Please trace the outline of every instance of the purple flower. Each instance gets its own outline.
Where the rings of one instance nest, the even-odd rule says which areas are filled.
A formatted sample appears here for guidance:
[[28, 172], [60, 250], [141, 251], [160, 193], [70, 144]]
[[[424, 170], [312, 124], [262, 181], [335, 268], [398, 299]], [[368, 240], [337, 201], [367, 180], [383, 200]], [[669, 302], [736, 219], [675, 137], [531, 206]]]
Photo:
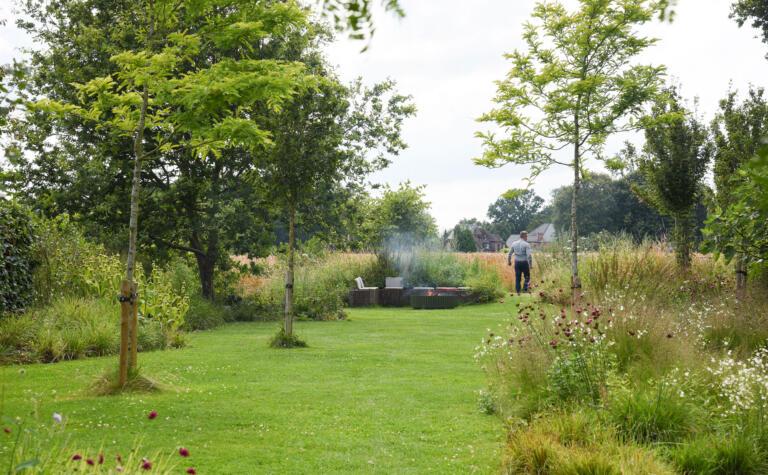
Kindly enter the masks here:
[[104, 454], [99, 454], [98, 457], [98, 462], [99, 464], [103, 464], [105, 459], [103, 455]]
[[186, 471], [187, 474], [196, 474], [196, 470], [193, 468], [188, 468]]
[[158, 415], [159, 414], [155, 411], [152, 411], [148, 413], [147, 418], [151, 420], [151, 419], [155, 419]]
[[62, 423], [62, 419], [63, 420], [61, 415], [57, 413], [53, 413], [53, 419], [58, 423]]
[[141, 466], [142, 469], [146, 470], [150, 470], [152, 465], [151, 464], [149, 461], [145, 461]]
[[184, 448], [180, 448], [179, 450], [179, 454], [184, 457], [188, 457], [190, 454], [188, 450]]
[[78, 454], [74, 454], [72, 457], [72, 460], [81, 460], [82, 458], [82, 456]]
[[11, 430], [5, 427], [3, 427], [3, 431], [6, 433], [10, 434], [11, 432]]
[[92, 466], [95, 465], [95, 461], [92, 459], [86, 459], [86, 462], [87, 464]]

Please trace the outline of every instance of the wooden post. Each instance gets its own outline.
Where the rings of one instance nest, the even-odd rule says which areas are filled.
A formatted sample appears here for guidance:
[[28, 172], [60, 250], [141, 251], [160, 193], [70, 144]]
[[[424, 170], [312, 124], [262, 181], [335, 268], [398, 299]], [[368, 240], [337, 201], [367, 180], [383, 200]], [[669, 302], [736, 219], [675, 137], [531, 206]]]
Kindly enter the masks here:
[[134, 370], [137, 368], [137, 359], [138, 327], [138, 321], [137, 317], [138, 311], [138, 283], [133, 280], [131, 287], [131, 308], [132, 314], [131, 323], [130, 368]]
[[129, 280], [125, 279], [121, 282], [120, 302], [121, 306], [121, 330], [120, 349], [119, 372], [119, 384], [120, 388], [124, 388], [127, 382], [128, 370], [130, 359], [130, 334], [131, 312], [130, 296], [131, 292], [131, 285]]

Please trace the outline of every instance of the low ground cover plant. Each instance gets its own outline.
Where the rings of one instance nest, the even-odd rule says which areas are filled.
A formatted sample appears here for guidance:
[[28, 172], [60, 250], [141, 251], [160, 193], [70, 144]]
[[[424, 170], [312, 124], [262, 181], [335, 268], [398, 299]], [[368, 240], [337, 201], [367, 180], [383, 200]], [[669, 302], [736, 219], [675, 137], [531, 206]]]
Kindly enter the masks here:
[[[550, 435], [542, 437], [540, 420], [552, 421], [552, 412], [571, 417], [586, 416], [612, 449], [601, 449], [601, 454], [614, 453], [605, 460], [592, 460], [608, 473], [765, 473], [768, 454], [768, 347], [766, 318], [768, 302], [763, 288], [737, 289], [724, 264], [703, 256], [694, 256], [690, 273], [676, 273], [673, 256], [662, 243], [633, 243], [620, 239], [601, 243], [600, 250], [583, 259], [585, 282], [583, 294], [571, 305], [571, 289], [567, 286], [568, 264], [553, 251], [536, 255], [534, 271], [537, 286], [531, 299], [511, 308], [510, 318], [496, 328], [489, 328], [475, 355], [489, 374], [489, 389], [496, 404], [495, 411], [510, 423], [509, 471], [539, 473], [542, 466], [554, 473], [568, 465], [564, 460], [583, 460], [583, 446], [562, 444], [562, 430], [550, 429]], [[660, 464], [658, 470], [626, 471], [618, 451], [640, 450]], [[536, 460], [521, 447], [535, 437]]]

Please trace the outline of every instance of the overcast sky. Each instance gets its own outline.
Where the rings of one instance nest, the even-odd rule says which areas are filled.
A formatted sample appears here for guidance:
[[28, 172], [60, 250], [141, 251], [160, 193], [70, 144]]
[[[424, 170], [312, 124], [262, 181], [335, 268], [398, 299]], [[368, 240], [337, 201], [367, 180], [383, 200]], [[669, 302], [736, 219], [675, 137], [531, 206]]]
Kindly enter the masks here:
[[[343, 79], [350, 80], [361, 75], [368, 84], [390, 77], [398, 82], [399, 92], [412, 95], [419, 110], [417, 116], [406, 123], [404, 134], [409, 147], [389, 168], [373, 177], [374, 181], [393, 185], [408, 180], [417, 185], [426, 185], [426, 197], [432, 204], [432, 213], [441, 229], [451, 227], [462, 217], [484, 219], [489, 205], [508, 189], [523, 186], [526, 168], [511, 166], [491, 170], [474, 165], [471, 159], [482, 154], [480, 141], [473, 136], [475, 132], [488, 129], [474, 120], [491, 107], [496, 88], [494, 82], [506, 74], [510, 67], [501, 54], [522, 47], [521, 26], [529, 17], [535, 2], [530, 0], [401, 0], [406, 12], [402, 20], [386, 14], [376, 16], [376, 32], [367, 52], [361, 53], [362, 43], [343, 39], [328, 48], [328, 55]], [[686, 97], [699, 96], [699, 110], [709, 121], [732, 80], [735, 88], [744, 91], [749, 85], [768, 86], [768, 62], [764, 58], [768, 47], [756, 38], [757, 31], [747, 27], [739, 29], [728, 16], [731, 1], [727, 0], [680, 0], [674, 24], [655, 23], [644, 28], [644, 32], [662, 40], [639, 60], [644, 63], [665, 64], [671, 76], [679, 82]], [[0, 64], [18, 55], [16, 48], [30, 44], [11, 24], [0, 28]], [[568, 168], [559, 168], [540, 176], [533, 189], [547, 200], [552, 189], [569, 183], [571, 176]], [[618, 152], [624, 140], [638, 138], [630, 136], [613, 138], [606, 149], [610, 153]], [[0, 18], [11, 18], [8, 0], [0, 0]]]

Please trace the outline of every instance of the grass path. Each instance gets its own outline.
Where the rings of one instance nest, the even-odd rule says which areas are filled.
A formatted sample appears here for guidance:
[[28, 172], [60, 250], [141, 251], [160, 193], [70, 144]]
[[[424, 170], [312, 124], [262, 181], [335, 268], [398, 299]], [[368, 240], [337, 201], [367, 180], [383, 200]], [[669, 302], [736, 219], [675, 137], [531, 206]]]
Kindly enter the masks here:
[[[177, 474], [194, 465], [198, 473], [456, 473], [496, 473], [504, 434], [497, 418], [479, 414], [476, 391], [485, 387], [485, 375], [472, 358], [474, 347], [490, 328], [510, 315], [510, 302], [437, 311], [401, 309], [353, 309], [347, 322], [298, 322], [295, 329], [312, 347], [304, 349], [273, 350], [266, 347], [267, 339], [275, 332], [276, 323], [242, 323], [192, 335], [187, 349], [139, 355], [144, 372], [176, 388], [159, 393], [110, 397], [90, 397], [81, 390], [115, 362], [115, 357], [6, 369], [5, 414], [49, 424], [54, 411], [65, 415], [71, 445], [96, 450], [103, 444], [104, 454], [125, 453], [138, 438], [147, 454], [158, 448], [170, 453], [183, 445], [192, 455], [179, 463]], [[154, 421], [146, 419], [149, 410], [160, 414]]]

